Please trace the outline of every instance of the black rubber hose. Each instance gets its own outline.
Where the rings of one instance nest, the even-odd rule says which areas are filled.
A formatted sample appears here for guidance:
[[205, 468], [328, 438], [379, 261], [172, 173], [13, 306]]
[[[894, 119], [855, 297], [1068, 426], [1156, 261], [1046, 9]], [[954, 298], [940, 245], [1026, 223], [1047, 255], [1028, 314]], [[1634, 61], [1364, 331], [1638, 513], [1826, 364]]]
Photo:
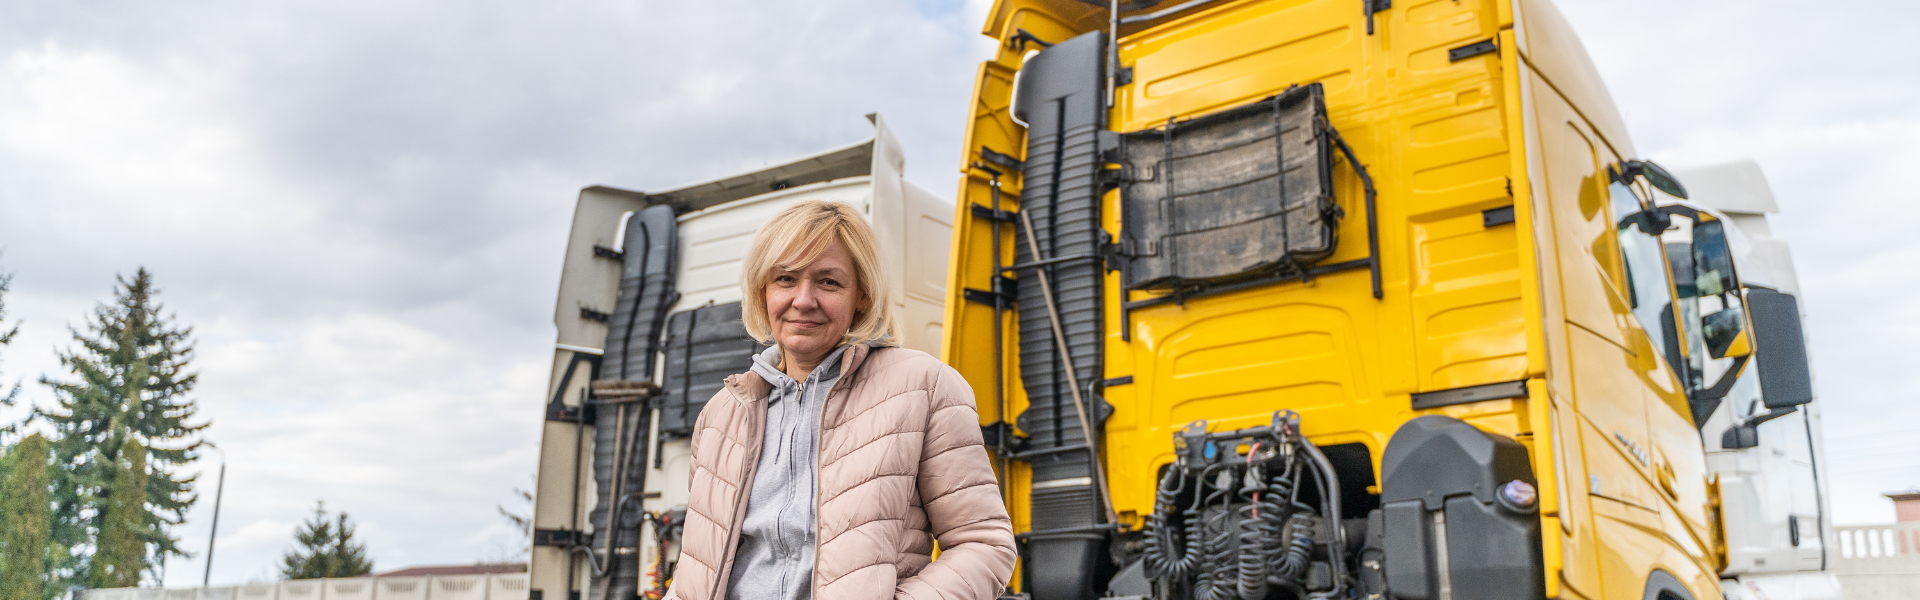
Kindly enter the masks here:
[[1176, 515], [1178, 497], [1184, 491], [1186, 478], [1182, 476], [1183, 470], [1173, 466], [1167, 470], [1156, 489], [1155, 511], [1147, 518], [1145, 536], [1148, 542], [1143, 552], [1148, 577], [1170, 581], [1184, 581], [1198, 562], [1200, 555], [1192, 541], [1194, 537], [1182, 531]]
[[1206, 508], [1212, 497], [1208, 492], [1209, 480], [1221, 465], [1212, 465], [1203, 469], [1197, 479], [1194, 504], [1188, 511], [1186, 533], [1190, 542], [1188, 546], [1198, 559], [1195, 565], [1193, 595], [1196, 600], [1213, 600], [1213, 565], [1208, 550], [1209, 538], [1206, 528], [1207, 520], [1205, 514]]
[[1306, 573], [1310, 561], [1313, 546], [1311, 520], [1302, 518], [1292, 520], [1287, 530], [1288, 543], [1276, 571], [1278, 578], [1286, 581], [1298, 583]]
[[[1228, 469], [1225, 486], [1217, 486], [1206, 494], [1202, 507], [1202, 532], [1204, 548], [1194, 592], [1194, 600], [1235, 600], [1236, 575], [1237, 569], [1232, 550], [1233, 532], [1228, 526], [1232, 493], [1232, 465], [1215, 465], [1203, 471], [1202, 484], [1207, 484], [1217, 470]], [[1205, 509], [1217, 503], [1221, 509], [1211, 514], [1205, 514]]]
[[1346, 559], [1347, 544], [1345, 528], [1342, 521], [1342, 504], [1337, 473], [1329, 461], [1319, 448], [1301, 437], [1300, 442], [1302, 448], [1311, 459], [1316, 472], [1323, 503], [1323, 515], [1327, 520], [1333, 540], [1329, 548], [1329, 553], [1334, 589], [1312, 596], [1317, 599], [1327, 599], [1343, 597], [1347, 586]]
[[1182, 559], [1187, 566], [1187, 576], [1183, 581], [1190, 580], [1196, 575], [1207, 577], [1208, 569], [1205, 565], [1204, 530], [1204, 518], [1203, 511], [1197, 500], [1195, 506], [1184, 513], [1185, 526], [1182, 534], [1186, 540], [1185, 553]]
[[1286, 523], [1294, 508], [1295, 480], [1298, 474], [1299, 462], [1290, 457], [1268, 483], [1267, 492], [1261, 499], [1260, 518], [1268, 522], [1270, 534], [1263, 549], [1269, 565], [1268, 580], [1270, 585], [1292, 584], [1297, 583], [1281, 576], [1279, 565], [1283, 563], [1289, 540], [1285, 534]]

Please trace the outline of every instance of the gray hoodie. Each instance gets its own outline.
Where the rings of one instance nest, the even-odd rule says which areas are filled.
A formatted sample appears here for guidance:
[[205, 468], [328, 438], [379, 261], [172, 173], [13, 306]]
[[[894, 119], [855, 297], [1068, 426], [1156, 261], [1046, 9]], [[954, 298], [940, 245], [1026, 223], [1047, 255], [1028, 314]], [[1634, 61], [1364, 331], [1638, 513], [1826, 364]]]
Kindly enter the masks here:
[[751, 371], [771, 384], [765, 432], [727, 591], [727, 600], [811, 600], [811, 580], [815, 559], [817, 446], [823, 405], [829, 392], [840, 377], [841, 358], [848, 346], [842, 345], [831, 352], [810, 374], [806, 382], [796, 382], [780, 369], [780, 348], [772, 346], [754, 357]]

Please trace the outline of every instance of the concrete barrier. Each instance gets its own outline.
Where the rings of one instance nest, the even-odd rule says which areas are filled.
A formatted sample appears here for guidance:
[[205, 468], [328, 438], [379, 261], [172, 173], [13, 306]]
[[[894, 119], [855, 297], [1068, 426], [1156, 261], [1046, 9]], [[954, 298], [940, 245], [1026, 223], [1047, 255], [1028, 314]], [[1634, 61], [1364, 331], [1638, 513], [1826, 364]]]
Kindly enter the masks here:
[[365, 577], [294, 580], [271, 583], [253, 583], [236, 586], [177, 588], [117, 588], [81, 591], [73, 600], [530, 600], [527, 573], [394, 577]]
[[1901, 524], [1835, 527], [1838, 555], [1833, 568], [1840, 578], [1845, 597], [1851, 600], [1909, 600], [1920, 597], [1920, 523], [1899, 523]]

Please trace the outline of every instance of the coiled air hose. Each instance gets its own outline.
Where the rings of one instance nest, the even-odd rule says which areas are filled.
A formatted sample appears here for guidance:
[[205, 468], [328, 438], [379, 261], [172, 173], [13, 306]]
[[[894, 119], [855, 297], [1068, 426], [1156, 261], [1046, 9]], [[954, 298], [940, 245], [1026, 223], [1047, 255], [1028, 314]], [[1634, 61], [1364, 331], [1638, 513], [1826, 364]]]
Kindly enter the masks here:
[[[1201, 555], [1194, 536], [1182, 530], [1180, 523], [1175, 522], [1178, 497], [1184, 491], [1186, 479], [1181, 476], [1182, 470], [1176, 467], [1167, 469], [1156, 489], [1155, 511], [1148, 517], [1145, 531], [1148, 542], [1143, 552], [1148, 577], [1172, 581], [1185, 579], [1199, 562]], [[1189, 524], [1199, 523], [1192, 510], [1186, 512]]]
[[1290, 515], [1297, 511], [1311, 511], [1311, 507], [1297, 502], [1297, 487], [1295, 483], [1300, 467], [1299, 461], [1291, 454], [1278, 473], [1268, 482], [1267, 491], [1261, 498], [1261, 517], [1272, 522], [1271, 536], [1265, 549], [1269, 567], [1268, 578], [1269, 585], [1282, 585], [1298, 588], [1296, 581], [1286, 574], [1282, 568], [1289, 546], [1290, 539], [1284, 534]]
[[[1201, 505], [1203, 514], [1201, 531], [1204, 553], [1198, 568], [1198, 576], [1194, 591], [1194, 600], [1236, 600], [1237, 568], [1232, 546], [1234, 533], [1228, 525], [1232, 496], [1232, 465], [1212, 465], [1203, 471], [1201, 481], [1204, 485], [1218, 470], [1227, 469], [1220, 481], [1206, 495]], [[1205, 515], [1205, 508], [1213, 506], [1217, 503], [1221, 510]]]
[[1269, 582], [1271, 549], [1279, 536], [1281, 523], [1275, 520], [1277, 507], [1265, 506], [1273, 495], [1261, 467], [1253, 462], [1261, 447], [1262, 442], [1255, 442], [1248, 453], [1244, 480], [1239, 494], [1244, 503], [1239, 510], [1237, 562], [1238, 571], [1237, 590], [1242, 600], [1261, 600], [1267, 596]]
[[1280, 560], [1276, 575], [1285, 581], [1296, 581], [1305, 575], [1310, 561], [1313, 544], [1311, 522], [1306, 519], [1294, 519], [1287, 528], [1287, 537], [1289, 541]]

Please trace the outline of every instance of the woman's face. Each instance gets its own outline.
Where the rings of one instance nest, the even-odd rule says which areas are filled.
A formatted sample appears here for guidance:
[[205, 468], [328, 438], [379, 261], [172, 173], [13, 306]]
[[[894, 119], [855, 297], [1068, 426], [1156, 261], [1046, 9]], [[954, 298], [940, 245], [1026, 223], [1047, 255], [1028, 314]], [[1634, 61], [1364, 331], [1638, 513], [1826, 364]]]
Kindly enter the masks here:
[[770, 326], [775, 340], [789, 358], [813, 366], [842, 341], [865, 297], [857, 282], [850, 254], [834, 239], [813, 262], [791, 271], [775, 270], [764, 292]]

